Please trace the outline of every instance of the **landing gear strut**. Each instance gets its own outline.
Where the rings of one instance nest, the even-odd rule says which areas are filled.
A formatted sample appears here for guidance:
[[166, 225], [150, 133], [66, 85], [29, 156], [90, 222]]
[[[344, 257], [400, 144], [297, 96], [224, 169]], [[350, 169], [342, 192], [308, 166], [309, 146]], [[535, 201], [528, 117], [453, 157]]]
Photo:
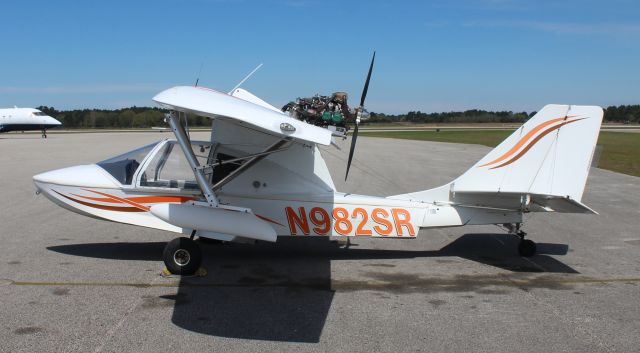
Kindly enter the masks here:
[[531, 240], [524, 238], [528, 234], [520, 229], [521, 223], [511, 224], [505, 225], [511, 234], [515, 235], [515, 236], [519, 237], [520, 241], [518, 245], [518, 251], [520, 256], [527, 257], [531, 257], [535, 255], [537, 250], [536, 243]]
[[47, 138], [46, 131], [46, 129], [42, 129], [42, 138]]
[[200, 267], [202, 260], [202, 254], [199, 245], [192, 239], [184, 237], [180, 237], [172, 240], [165, 247], [163, 254], [163, 260], [167, 269], [173, 274], [186, 275], [193, 275]]

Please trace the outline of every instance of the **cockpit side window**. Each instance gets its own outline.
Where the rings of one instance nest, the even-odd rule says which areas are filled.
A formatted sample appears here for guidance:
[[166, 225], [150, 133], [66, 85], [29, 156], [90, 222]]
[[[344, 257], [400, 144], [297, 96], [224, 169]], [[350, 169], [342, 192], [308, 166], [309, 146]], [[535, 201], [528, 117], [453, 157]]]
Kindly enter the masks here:
[[[156, 153], [152, 160], [148, 163], [146, 168], [140, 177], [140, 186], [145, 187], [178, 188], [176, 189], [199, 190], [194, 174], [189, 165], [180, 146], [174, 141], [169, 141]], [[210, 148], [210, 144], [193, 142], [192, 147], [200, 165], [206, 164]]]
[[123, 185], [132, 185], [133, 177], [141, 162], [157, 144], [157, 142], [123, 154], [97, 163], [98, 167], [99, 166], [108, 172]]
[[47, 114], [43, 112], [33, 112], [33, 115], [38, 116], [47, 116]]

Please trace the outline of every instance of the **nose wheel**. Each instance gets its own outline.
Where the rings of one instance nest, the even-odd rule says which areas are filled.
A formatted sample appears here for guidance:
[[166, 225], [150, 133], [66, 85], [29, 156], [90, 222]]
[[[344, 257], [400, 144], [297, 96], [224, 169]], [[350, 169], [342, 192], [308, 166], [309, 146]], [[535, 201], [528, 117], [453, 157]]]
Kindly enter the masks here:
[[168, 242], [163, 252], [163, 260], [167, 269], [173, 274], [184, 275], [193, 275], [200, 267], [202, 260], [202, 255], [200, 247], [194, 240], [184, 237], [180, 237]]

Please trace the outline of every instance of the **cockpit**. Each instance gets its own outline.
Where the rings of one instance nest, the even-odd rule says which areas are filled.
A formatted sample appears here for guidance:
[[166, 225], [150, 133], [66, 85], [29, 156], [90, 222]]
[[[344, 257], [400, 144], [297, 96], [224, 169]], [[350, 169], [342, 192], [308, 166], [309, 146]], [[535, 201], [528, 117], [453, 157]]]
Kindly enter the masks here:
[[153, 143], [111, 158], [98, 162], [97, 165], [104, 169], [123, 185], [131, 185], [132, 183], [134, 174], [147, 155], [159, 144], [157, 143]]
[[[102, 168], [106, 171], [123, 185], [139, 188], [156, 188], [191, 191], [200, 191], [193, 173], [179, 144], [174, 140], [165, 140], [150, 144], [123, 154], [97, 163]], [[191, 147], [200, 165], [211, 165], [215, 161], [224, 161], [234, 158], [229, 151], [224, 151], [224, 148], [212, 148], [212, 143], [205, 141], [191, 141]], [[212, 185], [216, 183], [240, 166], [240, 162], [223, 164], [205, 171], [205, 175]]]

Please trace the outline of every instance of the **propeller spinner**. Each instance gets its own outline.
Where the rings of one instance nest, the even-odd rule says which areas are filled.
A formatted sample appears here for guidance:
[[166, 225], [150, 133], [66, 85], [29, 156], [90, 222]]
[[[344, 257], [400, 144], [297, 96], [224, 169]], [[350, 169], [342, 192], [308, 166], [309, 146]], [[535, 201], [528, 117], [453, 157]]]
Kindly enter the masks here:
[[346, 182], [348, 175], [354, 152], [358, 134], [358, 128], [362, 115], [364, 111], [364, 104], [367, 93], [370, 80], [375, 59], [375, 51], [374, 51], [370, 65], [365, 83], [361, 97], [360, 105], [356, 109], [356, 115], [354, 131], [353, 131], [350, 149], [345, 177]]

